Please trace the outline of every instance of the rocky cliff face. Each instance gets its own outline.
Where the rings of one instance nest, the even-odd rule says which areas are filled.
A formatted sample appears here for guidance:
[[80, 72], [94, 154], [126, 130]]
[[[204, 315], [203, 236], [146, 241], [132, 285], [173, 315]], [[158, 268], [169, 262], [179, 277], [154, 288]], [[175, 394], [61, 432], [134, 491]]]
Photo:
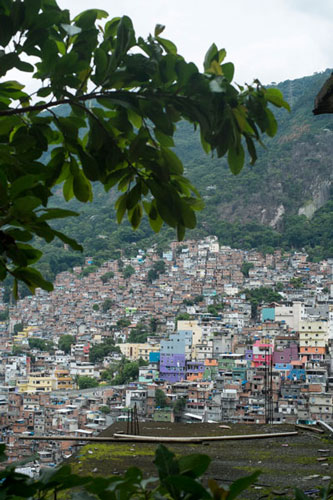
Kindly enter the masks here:
[[292, 105], [290, 113], [277, 111], [279, 130], [275, 139], [266, 141], [266, 150], [258, 146], [258, 160], [254, 167], [246, 166], [238, 177], [233, 176], [229, 171], [224, 160], [208, 159], [201, 153], [199, 144], [195, 142], [190, 131], [186, 131], [187, 141], [183, 138], [184, 130], [178, 148], [190, 177], [204, 196], [209, 216], [214, 212], [217, 219], [244, 224], [255, 222], [278, 229], [282, 229], [284, 215], [303, 215], [310, 217], [329, 200], [333, 178], [333, 115], [313, 116], [312, 111], [315, 97], [330, 71], [293, 81], [285, 82], [278, 85], [284, 94], [286, 99], [291, 98]]

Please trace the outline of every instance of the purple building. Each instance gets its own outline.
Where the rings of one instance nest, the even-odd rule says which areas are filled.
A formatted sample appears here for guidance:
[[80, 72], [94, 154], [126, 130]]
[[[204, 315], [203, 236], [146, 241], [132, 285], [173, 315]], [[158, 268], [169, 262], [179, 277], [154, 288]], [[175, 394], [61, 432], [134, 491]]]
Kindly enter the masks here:
[[185, 354], [165, 354], [161, 353], [160, 360], [160, 379], [172, 383], [181, 381], [185, 379]]
[[298, 360], [298, 348], [297, 344], [290, 344], [290, 346], [286, 347], [282, 350], [278, 350], [273, 353], [273, 364], [275, 369], [280, 370], [286, 370], [288, 371], [292, 369], [291, 361], [295, 361]]
[[186, 363], [186, 358], [185, 354], [186, 346], [191, 346], [192, 332], [183, 331], [169, 336], [169, 340], [162, 340], [160, 344], [160, 379], [173, 383], [184, 380], [186, 375], [186, 371], [185, 367]]

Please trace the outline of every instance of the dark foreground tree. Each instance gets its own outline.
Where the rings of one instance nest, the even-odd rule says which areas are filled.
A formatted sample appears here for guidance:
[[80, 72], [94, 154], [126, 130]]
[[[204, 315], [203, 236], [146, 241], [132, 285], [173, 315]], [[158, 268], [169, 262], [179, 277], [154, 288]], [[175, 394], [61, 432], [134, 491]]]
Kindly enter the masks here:
[[[204, 207], [200, 195], [183, 174], [183, 165], [172, 149], [176, 122], [186, 120], [199, 128], [203, 149], [220, 157], [227, 155], [231, 171], [236, 174], [243, 168], [246, 148], [252, 164], [256, 161], [256, 142], [261, 140], [261, 134], [275, 135], [277, 125], [269, 104], [288, 108], [277, 88], [266, 89], [256, 80], [253, 85], [243, 87], [232, 85], [234, 65], [225, 61], [226, 51], [212, 45], [205, 56], [203, 73], [192, 63], [187, 63], [172, 42], [161, 37], [165, 26], [157, 25], [154, 34], [145, 39], [136, 36], [130, 19], [126, 16], [105, 20], [108, 13], [97, 9], [88, 10], [71, 19], [69, 11], [60, 9], [55, 0], [6, 0], [0, 3], [0, 79], [0, 280], [10, 274], [14, 279], [14, 292], [17, 296], [17, 282], [21, 280], [34, 292], [36, 286], [52, 291], [52, 284], [45, 281], [33, 265], [40, 259], [42, 253], [31, 244], [36, 236], [50, 243], [56, 236], [77, 251], [81, 248], [75, 241], [51, 227], [50, 220], [76, 215], [71, 211], [49, 206], [57, 185], [61, 186], [65, 200], [75, 197], [82, 202], [92, 201], [92, 181], [101, 182], [107, 191], [114, 187], [121, 193], [115, 204], [118, 223], [126, 215], [134, 229], [138, 227], [145, 211], [153, 231], [159, 231], [163, 222], [177, 229], [178, 238], [183, 239], [186, 229], [196, 226], [195, 211]], [[30, 95], [23, 85], [6, 74], [12, 70], [31, 73], [38, 90]]]

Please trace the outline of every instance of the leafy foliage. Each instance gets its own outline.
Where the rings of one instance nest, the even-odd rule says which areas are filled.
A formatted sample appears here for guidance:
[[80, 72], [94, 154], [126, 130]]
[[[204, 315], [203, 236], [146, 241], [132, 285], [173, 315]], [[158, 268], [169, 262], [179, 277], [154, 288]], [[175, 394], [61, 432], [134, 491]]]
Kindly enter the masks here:
[[78, 376], [77, 378], [77, 382], [79, 389], [84, 389], [97, 387], [99, 384], [98, 380], [96, 378], [83, 375], [84, 376]]
[[112, 299], [107, 298], [107, 299], [104, 300], [102, 304], [102, 309], [103, 313], [105, 313], [112, 307], [113, 303]]
[[131, 343], [143, 343], [147, 341], [147, 338], [149, 334], [147, 326], [143, 323], [139, 322], [136, 327], [132, 328], [128, 337], [127, 341]]
[[21, 322], [14, 324], [14, 334], [16, 334], [21, 331], [23, 330], [24, 326], [25, 325]]
[[154, 266], [150, 269], [149, 270], [147, 276], [148, 281], [152, 283], [154, 280], [158, 279], [159, 275], [165, 273], [166, 267], [166, 265], [164, 261], [163, 260], [159, 260], [152, 265]]
[[[220, 485], [213, 479], [208, 479], [208, 486], [202, 481], [202, 477], [206, 472], [210, 463], [210, 459], [207, 455], [194, 454], [177, 458], [175, 454], [161, 444], [156, 449], [154, 462], [159, 476], [144, 478], [141, 470], [135, 467], [129, 468], [124, 475], [111, 476], [107, 477], [81, 476], [72, 473], [69, 465], [64, 465], [54, 469], [46, 469], [42, 471], [38, 481], [15, 471], [17, 464], [9, 465], [0, 472], [1, 492], [3, 500], [10, 500], [28, 498], [37, 498], [41, 499], [53, 497], [57, 498], [58, 494], [84, 499], [120, 499], [127, 500], [132, 499], [153, 500], [165, 498], [177, 500], [200, 500], [204, 499], [215, 500], [232, 500], [236, 498], [245, 498], [244, 494], [256, 481], [261, 471], [257, 471], [250, 475], [240, 478], [228, 485]], [[326, 488], [321, 488], [319, 493], [322, 500], [329, 499], [333, 491], [331, 482]], [[303, 500], [311, 498], [299, 489], [295, 489], [294, 500]], [[0, 444], [0, 461], [6, 461], [5, 445]], [[291, 497], [280, 496], [275, 498], [291, 499]], [[25, 462], [33, 458], [29, 457]]]
[[102, 373], [102, 378], [107, 381], [113, 385], [121, 385], [137, 379], [139, 374], [139, 367], [147, 364], [144, 360], [140, 359], [137, 361], [131, 361], [127, 359], [123, 358], [117, 363], [114, 363], [106, 370]]
[[248, 278], [249, 276], [249, 270], [254, 268], [254, 264], [250, 262], [243, 262], [242, 266], [241, 267], [241, 271], [244, 276], [244, 277]]
[[102, 282], [105, 283], [107, 282], [114, 277], [114, 273], [113, 271], [109, 271], [109, 272], [103, 274], [101, 277]]
[[160, 389], [156, 389], [155, 392], [155, 402], [156, 406], [162, 408], [167, 406], [167, 397], [164, 391]]
[[131, 265], [127, 265], [124, 269], [123, 271], [123, 275], [124, 279], [128, 279], [129, 278], [134, 274], [135, 274], [135, 270]]
[[28, 339], [29, 347], [32, 349], [37, 349], [41, 351], [52, 352], [54, 352], [55, 347], [53, 343], [49, 341], [43, 339], [37, 338], [33, 338], [33, 337]]
[[0, 321], [6, 321], [9, 317], [9, 310], [7, 309], [0, 311]]
[[67, 334], [60, 336], [58, 344], [59, 349], [63, 351], [67, 354], [70, 353], [72, 343], [73, 344], [75, 344], [75, 340], [76, 341], [74, 336]]
[[[158, 232], [164, 223], [176, 229], [181, 240], [187, 230], [196, 226], [196, 212], [204, 206], [199, 194], [184, 175], [182, 162], [172, 149], [176, 123], [183, 119], [199, 127], [203, 149], [220, 157], [227, 155], [231, 171], [236, 175], [242, 169], [247, 149], [252, 164], [257, 160], [255, 143], [261, 140], [261, 133], [272, 137], [276, 132], [276, 121], [269, 106], [289, 108], [278, 89], [266, 89], [257, 81], [245, 87], [232, 86], [233, 64], [225, 62], [226, 52], [212, 44], [205, 57], [203, 74], [193, 63], [188, 63], [178, 53], [174, 44], [160, 36], [165, 27], [159, 25], [147, 40], [136, 36], [131, 19], [127, 16], [106, 20], [104, 27], [100, 27], [100, 20], [107, 18], [107, 13], [97, 9], [88, 10], [70, 19], [69, 11], [60, 9], [54, 0], [7, 0], [0, 5], [1, 25], [6, 27], [1, 33], [0, 132], [1, 167], [0, 172], [0, 280], [5, 279], [8, 274], [14, 278], [14, 296], [18, 296], [17, 283], [22, 280], [33, 293], [37, 286], [52, 291], [52, 286], [33, 265], [42, 257], [42, 252], [31, 244], [36, 236], [48, 243], [57, 238], [74, 250], [83, 250], [80, 245], [50, 224], [53, 220], [76, 216], [75, 211], [49, 206], [56, 186], [62, 186], [63, 197], [68, 201], [74, 198], [83, 203], [93, 201], [92, 182], [99, 181], [107, 191], [116, 186], [120, 193], [115, 204], [118, 224], [126, 215], [133, 229], [137, 229], [145, 211], [153, 231]], [[22, 84], [5, 77], [12, 70], [31, 73], [40, 86], [36, 92], [38, 102], [34, 103]], [[61, 104], [67, 105], [65, 114], [57, 107]]]
[[264, 303], [281, 302], [282, 296], [276, 291], [271, 288], [267, 287], [261, 287], [254, 289], [245, 289], [243, 293], [245, 292], [246, 298], [251, 304], [251, 308], [252, 318], [255, 318], [257, 314], [257, 310], [258, 306]]
[[118, 346], [115, 346], [113, 341], [108, 341], [100, 344], [96, 344], [91, 347], [89, 353], [89, 359], [91, 363], [97, 363], [101, 361], [107, 356], [111, 353], [115, 352], [116, 353], [120, 353], [120, 350]]

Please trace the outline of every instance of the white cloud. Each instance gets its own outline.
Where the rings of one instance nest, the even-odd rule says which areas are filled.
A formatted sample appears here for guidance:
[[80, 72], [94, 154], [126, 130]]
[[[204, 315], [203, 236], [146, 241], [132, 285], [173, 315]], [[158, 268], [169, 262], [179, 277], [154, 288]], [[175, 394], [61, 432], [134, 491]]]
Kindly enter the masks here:
[[[126, 14], [132, 18], [137, 34], [144, 36], [153, 31], [155, 24], [166, 24], [165, 36], [173, 40], [181, 54], [188, 60], [192, 60], [201, 67], [205, 52], [212, 42], [227, 49], [229, 59], [236, 65], [236, 78], [239, 83], [249, 82], [256, 76], [265, 83], [304, 76], [333, 66], [331, 51], [333, 44], [332, 22], [333, 12], [333, 1], [293, 0], [273, 0], [266, 2], [259, 0], [255, 3], [248, 0], [239, 0], [235, 2], [219, 0], [150, 0], [114, 0], [112, 3], [106, 0], [71, 0], [70, 5], [71, 12], [76, 13], [91, 7], [102, 8], [110, 13], [112, 17]], [[59, 0], [59, 5], [68, 9], [68, 0]]]

